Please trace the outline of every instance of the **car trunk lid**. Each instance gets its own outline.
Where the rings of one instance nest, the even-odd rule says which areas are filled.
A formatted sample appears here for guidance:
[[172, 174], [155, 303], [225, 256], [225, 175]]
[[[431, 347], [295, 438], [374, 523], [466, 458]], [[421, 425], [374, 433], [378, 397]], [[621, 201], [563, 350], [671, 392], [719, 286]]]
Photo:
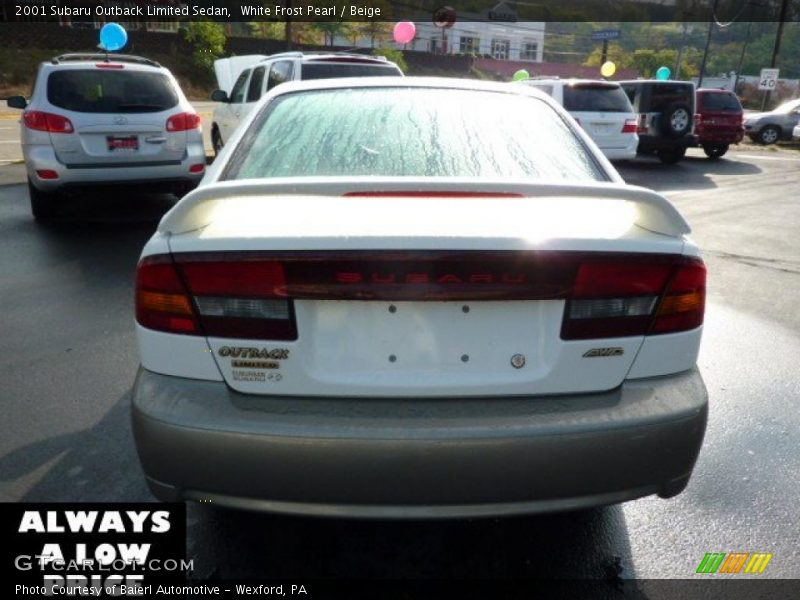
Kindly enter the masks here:
[[624, 147], [627, 143], [629, 138], [623, 133], [627, 121], [634, 119], [633, 113], [606, 113], [584, 112], [574, 112], [572, 114], [580, 124], [601, 148], [608, 147]]
[[[681, 260], [682, 233], [689, 229], [667, 201], [653, 193], [618, 185], [572, 186], [471, 184], [470, 189], [442, 181], [438, 190], [389, 181], [365, 183], [327, 181], [324, 189], [341, 191], [340, 197], [281, 193], [282, 184], [224, 184], [196, 191], [164, 218], [159, 229], [170, 234], [171, 259], [187, 284], [208, 342], [226, 382], [237, 391], [258, 394], [349, 396], [473, 396], [581, 392], [610, 389], [620, 384], [632, 364], [663, 288]], [[629, 328], [603, 325], [602, 312], [626, 311]], [[296, 192], [320, 191], [321, 183], [294, 183]]]
[[78, 115], [68, 112], [62, 113], [76, 123], [75, 132], [69, 135], [57, 134], [51, 135], [53, 146], [59, 160], [68, 166], [124, 166], [140, 164], [169, 163], [181, 161], [186, 154], [187, 140], [187, 130], [167, 131], [167, 119], [178, 111], [173, 110], [154, 113], [131, 113], [93, 114], [87, 120], [87, 115]]

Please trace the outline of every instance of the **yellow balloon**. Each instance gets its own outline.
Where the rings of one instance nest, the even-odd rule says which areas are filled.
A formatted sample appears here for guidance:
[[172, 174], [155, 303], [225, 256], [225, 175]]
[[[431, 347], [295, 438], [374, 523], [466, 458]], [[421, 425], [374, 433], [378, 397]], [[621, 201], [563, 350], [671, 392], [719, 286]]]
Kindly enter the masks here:
[[601, 67], [601, 75], [604, 77], [609, 77], [613, 76], [616, 70], [616, 66], [614, 62], [610, 61], [606, 61]]

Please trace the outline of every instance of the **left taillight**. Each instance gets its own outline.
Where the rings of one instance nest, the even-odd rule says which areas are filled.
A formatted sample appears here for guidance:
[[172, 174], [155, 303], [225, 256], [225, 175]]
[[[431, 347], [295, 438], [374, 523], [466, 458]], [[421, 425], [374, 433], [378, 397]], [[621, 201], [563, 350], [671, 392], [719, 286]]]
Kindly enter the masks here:
[[198, 114], [191, 112], [183, 112], [171, 116], [167, 119], [166, 126], [166, 130], [170, 132], [175, 132], [191, 130], [199, 128], [201, 125], [201, 119]]
[[171, 257], [165, 254], [143, 258], [137, 267], [136, 290], [136, 319], [139, 324], [150, 329], [172, 333], [201, 335], [200, 328], [191, 299]]
[[626, 119], [624, 123], [622, 128], [621, 133], [637, 133], [638, 127], [637, 120], [634, 118], [630, 119]]
[[173, 333], [244, 339], [297, 340], [297, 331], [292, 302], [286, 295], [283, 265], [277, 261], [243, 261], [207, 260], [160, 255], [143, 259], [138, 267], [136, 307], [138, 324], [148, 328]]
[[40, 111], [25, 111], [23, 114], [23, 122], [28, 129], [53, 133], [73, 133], [74, 129], [70, 120], [66, 117], [57, 114]]

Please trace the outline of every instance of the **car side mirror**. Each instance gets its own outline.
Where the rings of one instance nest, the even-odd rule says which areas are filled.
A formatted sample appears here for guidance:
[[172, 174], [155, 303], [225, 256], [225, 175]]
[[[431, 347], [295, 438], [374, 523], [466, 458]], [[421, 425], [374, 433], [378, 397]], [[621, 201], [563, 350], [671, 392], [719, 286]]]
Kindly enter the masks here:
[[7, 103], [8, 107], [18, 109], [25, 109], [28, 104], [27, 100], [22, 96], [12, 96], [7, 99]]
[[211, 96], [211, 100], [216, 102], [223, 103], [228, 103], [230, 100], [227, 93], [224, 90], [218, 89], [212, 92]]

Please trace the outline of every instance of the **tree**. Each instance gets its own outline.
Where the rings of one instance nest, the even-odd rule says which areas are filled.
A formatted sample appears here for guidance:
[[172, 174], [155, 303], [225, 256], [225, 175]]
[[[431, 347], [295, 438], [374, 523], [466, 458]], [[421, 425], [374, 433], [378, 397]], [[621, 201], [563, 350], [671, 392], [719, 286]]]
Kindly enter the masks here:
[[354, 24], [354, 30], [358, 35], [358, 37], [366, 37], [370, 39], [370, 47], [373, 48], [380, 45], [384, 39], [390, 38], [392, 30], [392, 23], [384, 21], [366, 21], [366, 22]]
[[[618, 69], [625, 68], [630, 66], [631, 58], [631, 53], [627, 51], [618, 43], [610, 43], [608, 49], [607, 60], [614, 62]], [[602, 62], [602, 47], [596, 47], [584, 62], [584, 66], [600, 66]]]
[[376, 56], [383, 56], [388, 60], [395, 63], [404, 73], [408, 73], [408, 65], [402, 50], [389, 48], [381, 48], [373, 50], [372, 54]]
[[195, 65], [202, 70], [209, 71], [215, 60], [224, 54], [226, 38], [224, 26], [214, 21], [190, 21], [183, 30], [185, 40], [193, 46], [192, 58]]
[[356, 23], [341, 21], [322, 21], [313, 23], [313, 27], [323, 35], [324, 45], [329, 46], [334, 46], [337, 37], [348, 39], [352, 37], [354, 26]]
[[[654, 50], [652, 49], [639, 49], [634, 51], [631, 60], [631, 66], [637, 69], [642, 76], [647, 77], [654, 77], [657, 70], [662, 66], [666, 66], [673, 70], [677, 60], [677, 50], [673, 49]], [[688, 76], [692, 69], [687, 56], [688, 49], [681, 60], [681, 72], [683, 76]]]
[[285, 27], [284, 23], [278, 22], [258, 21], [260, 22], [249, 22], [248, 24], [251, 30], [251, 35], [254, 37], [269, 39], [281, 40], [285, 39]]

